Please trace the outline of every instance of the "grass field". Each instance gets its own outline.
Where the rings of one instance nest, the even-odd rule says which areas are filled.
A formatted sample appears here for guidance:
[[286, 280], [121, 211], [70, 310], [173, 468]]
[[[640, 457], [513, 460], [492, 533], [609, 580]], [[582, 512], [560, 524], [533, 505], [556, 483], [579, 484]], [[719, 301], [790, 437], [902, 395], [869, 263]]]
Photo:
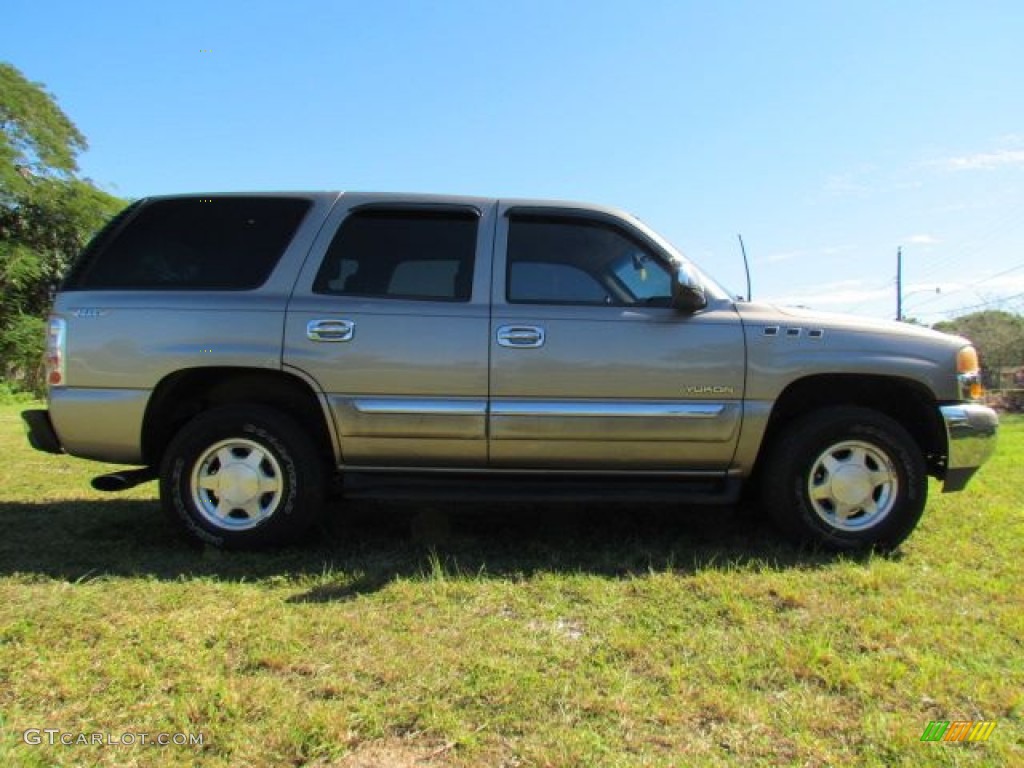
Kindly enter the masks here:
[[[101, 496], [86, 484], [102, 465], [32, 452], [25, 442], [14, 405], [0, 411], [0, 766], [96, 765], [143, 766], [703, 766], [1024, 766], [1024, 477], [1024, 419], [1006, 417], [998, 454], [964, 493], [941, 496], [936, 486], [920, 528], [896, 555], [849, 559], [798, 550], [776, 542], [769, 528], [720, 511], [573, 505], [434, 508], [363, 504], [335, 514], [306, 546], [270, 554], [228, 554], [184, 545], [158, 511], [152, 484], [118, 496]], [[56, 729], [68, 738], [81, 734], [202, 734], [203, 745], [95, 744], [25, 744], [26, 729]], [[954, 744], [919, 741], [929, 720], [996, 720], [987, 743]]]

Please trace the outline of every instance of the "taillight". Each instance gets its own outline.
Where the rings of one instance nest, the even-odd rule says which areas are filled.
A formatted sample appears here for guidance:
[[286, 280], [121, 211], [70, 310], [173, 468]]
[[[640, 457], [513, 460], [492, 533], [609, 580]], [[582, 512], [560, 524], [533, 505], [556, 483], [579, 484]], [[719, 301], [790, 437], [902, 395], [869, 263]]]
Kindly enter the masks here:
[[66, 351], [66, 322], [63, 318], [51, 317], [48, 324], [46, 344], [45, 363], [46, 380], [49, 386], [64, 386], [66, 382], [66, 369], [65, 365]]

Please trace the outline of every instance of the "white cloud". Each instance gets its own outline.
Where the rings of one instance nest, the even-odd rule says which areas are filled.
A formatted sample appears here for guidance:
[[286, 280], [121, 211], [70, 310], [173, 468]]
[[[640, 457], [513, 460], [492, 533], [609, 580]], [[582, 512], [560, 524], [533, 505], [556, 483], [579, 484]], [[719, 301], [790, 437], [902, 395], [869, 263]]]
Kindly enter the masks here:
[[838, 196], [847, 195], [864, 195], [870, 191], [870, 187], [866, 184], [858, 180], [859, 173], [849, 173], [848, 174], [834, 175], [827, 178], [823, 186], [825, 192], [829, 194]]
[[785, 305], [800, 305], [818, 307], [851, 305], [894, 296], [894, 287], [865, 287], [865, 281], [857, 279], [830, 282], [799, 289], [799, 291], [786, 295], [765, 297], [764, 300], [773, 303]]
[[828, 246], [821, 248], [821, 255], [826, 256], [836, 256], [856, 250], [854, 246], [844, 245], [838, 246]]
[[804, 251], [795, 251], [777, 252], [753, 259], [754, 263], [761, 264], [776, 264], [792, 260], [798, 258], [804, 254]]
[[812, 260], [824, 257], [834, 257], [851, 251], [853, 247], [846, 245], [833, 245], [807, 249], [797, 249], [785, 251], [776, 251], [763, 256], [755, 257], [752, 262], [759, 265], [768, 265], [797, 260]]
[[941, 241], [937, 238], [928, 234], [918, 234], [906, 237], [903, 241], [909, 244], [920, 245], [935, 245]]
[[933, 164], [944, 169], [953, 171], [968, 170], [991, 170], [1006, 167], [1024, 166], [1024, 149], [1000, 149], [994, 151], [977, 153], [966, 155], [946, 158], [935, 162]]
[[970, 211], [982, 211], [990, 208], [988, 203], [976, 201], [974, 202], [961, 202], [945, 204], [934, 209], [934, 213], [941, 215], [951, 214], [955, 213], [957, 214]]

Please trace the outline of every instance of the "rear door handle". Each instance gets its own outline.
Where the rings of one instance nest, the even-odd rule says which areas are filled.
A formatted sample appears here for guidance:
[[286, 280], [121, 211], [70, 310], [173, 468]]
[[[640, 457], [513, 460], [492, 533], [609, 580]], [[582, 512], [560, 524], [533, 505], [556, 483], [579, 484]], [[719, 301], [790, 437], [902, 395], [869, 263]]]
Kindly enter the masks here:
[[341, 319], [324, 319], [311, 321], [307, 324], [306, 333], [308, 339], [319, 342], [347, 342], [353, 338], [355, 325], [353, 321]]
[[543, 346], [545, 339], [545, 332], [543, 328], [536, 326], [512, 325], [505, 325], [497, 328], [497, 343], [501, 346], [512, 348], [537, 348]]

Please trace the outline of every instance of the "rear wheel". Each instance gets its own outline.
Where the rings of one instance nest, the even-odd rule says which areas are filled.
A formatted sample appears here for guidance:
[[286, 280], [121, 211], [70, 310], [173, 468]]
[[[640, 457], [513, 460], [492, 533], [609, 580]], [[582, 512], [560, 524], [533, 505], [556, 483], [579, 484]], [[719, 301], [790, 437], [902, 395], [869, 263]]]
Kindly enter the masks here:
[[216, 408], [201, 414], [183, 427], [170, 443], [162, 461], [160, 477], [161, 497], [165, 511], [193, 537], [212, 545], [230, 548], [247, 548], [285, 544], [296, 540], [318, 516], [324, 501], [324, 464], [308, 437], [293, 419], [277, 411], [260, 405], [237, 405]]
[[820, 544], [835, 550], [878, 549], [894, 549], [913, 531], [924, 509], [927, 496], [927, 479], [924, 458], [915, 442], [897, 422], [873, 410], [856, 407], [830, 407], [811, 413], [790, 425], [768, 454], [762, 481], [763, 498], [775, 523], [793, 538]]

